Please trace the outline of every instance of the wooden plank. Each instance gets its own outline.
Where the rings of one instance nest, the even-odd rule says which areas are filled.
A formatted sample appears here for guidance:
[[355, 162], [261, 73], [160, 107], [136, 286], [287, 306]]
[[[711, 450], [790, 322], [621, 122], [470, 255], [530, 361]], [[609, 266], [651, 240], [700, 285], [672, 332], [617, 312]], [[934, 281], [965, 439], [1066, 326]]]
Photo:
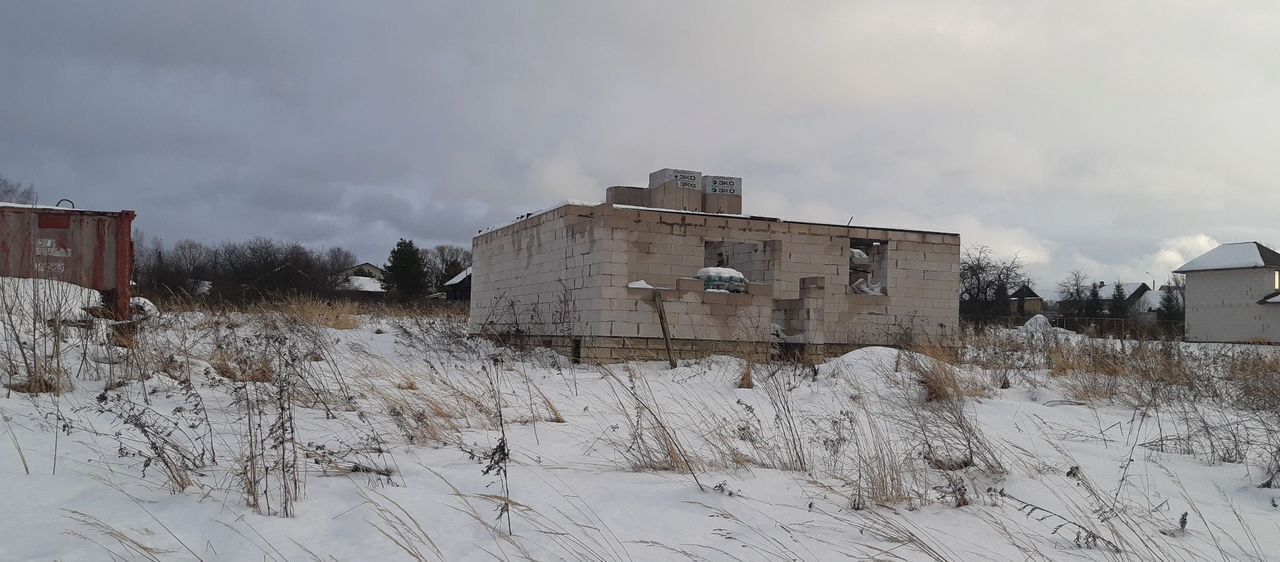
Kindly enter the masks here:
[[670, 367], [675, 369], [678, 365], [673, 352], [668, 324], [666, 320], [664, 302], [659, 291], [655, 289], [654, 294], [654, 298], [661, 326]]

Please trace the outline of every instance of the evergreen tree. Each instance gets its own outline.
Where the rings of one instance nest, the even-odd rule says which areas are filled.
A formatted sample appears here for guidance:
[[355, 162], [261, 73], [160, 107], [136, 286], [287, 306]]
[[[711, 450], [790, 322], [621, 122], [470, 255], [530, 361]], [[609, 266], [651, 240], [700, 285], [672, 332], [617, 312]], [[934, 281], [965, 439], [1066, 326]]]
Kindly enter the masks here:
[[1096, 318], [1100, 316], [1103, 310], [1103, 303], [1100, 294], [1100, 289], [1101, 283], [1091, 283], [1089, 294], [1084, 303], [1083, 311], [1086, 318]]
[[1122, 284], [1117, 281], [1114, 286], [1114, 290], [1108, 305], [1108, 313], [1111, 318], [1128, 318], [1130, 311], [1128, 300], [1128, 296]]
[[1160, 308], [1157, 315], [1160, 321], [1169, 322], [1179, 322], [1184, 320], [1185, 316], [1184, 307], [1182, 301], [1173, 285], [1169, 284], [1161, 288], [1161, 295]]
[[383, 281], [384, 289], [395, 292], [395, 297], [402, 301], [410, 301], [425, 295], [429, 287], [429, 283], [425, 263], [419, 250], [411, 240], [400, 239], [390, 253]]

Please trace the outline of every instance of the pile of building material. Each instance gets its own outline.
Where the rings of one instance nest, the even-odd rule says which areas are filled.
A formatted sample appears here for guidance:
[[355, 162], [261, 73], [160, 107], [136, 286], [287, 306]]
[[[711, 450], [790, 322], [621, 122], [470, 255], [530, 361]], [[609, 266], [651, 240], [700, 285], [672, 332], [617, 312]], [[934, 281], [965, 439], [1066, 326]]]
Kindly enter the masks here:
[[716, 292], [737, 293], [746, 293], [749, 282], [743, 274], [735, 269], [724, 267], [706, 267], [698, 270], [694, 277], [704, 282], [704, 290]]

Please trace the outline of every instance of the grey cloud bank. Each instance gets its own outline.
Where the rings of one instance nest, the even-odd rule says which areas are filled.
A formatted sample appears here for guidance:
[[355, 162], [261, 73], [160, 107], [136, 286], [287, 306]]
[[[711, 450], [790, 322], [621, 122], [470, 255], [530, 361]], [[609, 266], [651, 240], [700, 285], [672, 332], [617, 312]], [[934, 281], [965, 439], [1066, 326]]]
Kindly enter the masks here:
[[1280, 133], [1280, 7], [1240, 5], [971, 3], [697, 3], [359, 3], [7, 3], [0, 7], [0, 62], [7, 86], [0, 90], [0, 174], [35, 183], [46, 201], [68, 196], [82, 207], [138, 209], [138, 227], [149, 235], [217, 241], [260, 234], [352, 248], [365, 260], [382, 261], [397, 237], [463, 244], [480, 228], [563, 199], [601, 199], [606, 184], [643, 184], [648, 171], [673, 165], [745, 177], [747, 212], [804, 219], [950, 230], [1003, 252], [1020, 251], [1046, 288], [1076, 267], [1105, 280], [1159, 277], [1216, 241], [1280, 240], [1271, 211], [1280, 205], [1274, 150]]

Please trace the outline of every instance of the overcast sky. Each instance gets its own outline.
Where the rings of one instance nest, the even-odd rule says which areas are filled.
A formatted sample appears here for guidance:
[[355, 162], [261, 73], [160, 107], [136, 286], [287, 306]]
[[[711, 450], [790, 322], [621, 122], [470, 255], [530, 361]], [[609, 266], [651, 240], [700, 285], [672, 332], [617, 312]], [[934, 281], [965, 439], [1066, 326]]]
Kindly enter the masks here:
[[85, 208], [138, 210], [137, 228], [151, 236], [217, 241], [261, 235], [350, 248], [363, 259], [381, 263], [397, 238], [466, 244], [477, 229], [565, 199], [600, 200], [607, 185], [643, 185], [654, 168], [679, 167], [744, 177], [745, 212], [788, 218], [960, 232], [965, 244], [985, 243], [1003, 254], [1018, 251], [1045, 288], [1076, 267], [1104, 280], [1163, 280], [1170, 269], [1221, 241], [1280, 241], [1280, 157], [1280, 4], [1162, 2], [954, 2], [720, 3], [420, 2], [2, 2], [0, 31], [0, 175], [35, 184], [44, 203], [66, 197]]

